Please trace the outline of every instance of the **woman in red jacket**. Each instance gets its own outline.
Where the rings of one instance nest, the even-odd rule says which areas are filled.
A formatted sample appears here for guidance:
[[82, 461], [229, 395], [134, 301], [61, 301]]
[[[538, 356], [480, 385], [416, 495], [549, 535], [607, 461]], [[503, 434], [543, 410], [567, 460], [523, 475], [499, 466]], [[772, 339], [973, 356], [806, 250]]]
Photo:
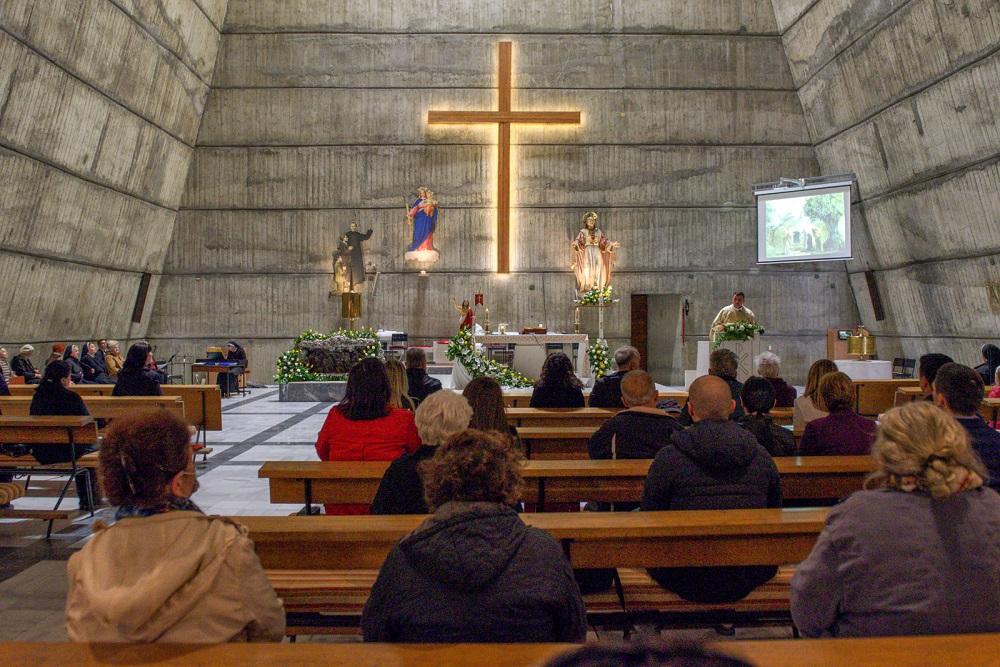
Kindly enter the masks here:
[[[320, 432], [315, 446], [320, 459], [326, 461], [392, 461], [406, 452], [413, 453], [421, 444], [412, 413], [408, 410], [390, 407], [390, 385], [385, 367], [379, 359], [367, 358], [355, 365], [350, 371], [344, 400], [330, 411]], [[326, 514], [369, 514], [369, 505], [326, 504]]]

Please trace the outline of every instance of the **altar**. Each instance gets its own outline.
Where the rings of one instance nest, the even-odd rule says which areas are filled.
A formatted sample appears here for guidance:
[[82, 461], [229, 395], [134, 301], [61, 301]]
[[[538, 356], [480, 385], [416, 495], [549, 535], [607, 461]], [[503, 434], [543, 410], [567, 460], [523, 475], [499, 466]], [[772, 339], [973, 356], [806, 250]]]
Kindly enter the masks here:
[[576, 374], [582, 378], [589, 378], [590, 372], [587, 351], [589, 340], [587, 334], [487, 334], [475, 336], [475, 343], [487, 346], [499, 346], [514, 345], [514, 351], [511, 365], [513, 369], [532, 379], [538, 379], [542, 366], [547, 356], [549, 345], [559, 345], [570, 358], [574, 358], [572, 346], [577, 345], [575, 357]]

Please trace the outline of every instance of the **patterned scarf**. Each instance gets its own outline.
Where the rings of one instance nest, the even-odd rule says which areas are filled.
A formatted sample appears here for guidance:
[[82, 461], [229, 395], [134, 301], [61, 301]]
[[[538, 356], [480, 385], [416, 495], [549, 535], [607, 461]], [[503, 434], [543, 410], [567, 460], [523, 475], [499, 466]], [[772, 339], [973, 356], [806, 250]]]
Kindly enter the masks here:
[[143, 506], [123, 505], [118, 508], [115, 515], [115, 521], [125, 518], [136, 517], [147, 517], [172, 511], [194, 511], [200, 513], [204, 513], [195, 503], [188, 498], [182, 498], [168, 497], [158, 504], [151, 506]]

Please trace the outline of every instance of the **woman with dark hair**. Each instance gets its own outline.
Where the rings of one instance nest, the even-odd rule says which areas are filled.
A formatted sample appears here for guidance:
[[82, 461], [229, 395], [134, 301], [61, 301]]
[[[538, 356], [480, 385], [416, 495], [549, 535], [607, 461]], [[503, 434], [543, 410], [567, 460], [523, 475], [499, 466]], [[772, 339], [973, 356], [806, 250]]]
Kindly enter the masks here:
[[145, 370], [146, 361], [150, 351], [149, 345], [144, 342], [137, 342], [132, 345], [127, 352], [123, 367], [119, 373], [112, 394], [116, 396], [162, 396], [161, 384]]
[[[315, 444], [319, 459], [326, 461], [393, 461], [405, 453], [413, 454], [422, 444], [411, 411], [390, 407], [391, 393], [387, 371], [381, 360], [374, 358], [366, 358], [359, 362], [350, 370], [344, 399], [329, 412]], [[326, 504], [326, 514], [369, 514], [369, 505]]]
[[245, 527], [226, 518], [206, 516], [190, 498], [198, 487], [190, 443], [191, 431], [187, 423], [163, 409], [118, 419], [109, 427], [99, 455], [99, 475], [109, 501], [117, 507], [113, 526], [95, 526], [94, 535], [68, 563], [69, 587], [66, 604], [66, 629], [75, 642], [134, 642], [215, 643], [241, 641], [281, 641], [285, 628], [284, 611], [258, 559]]
[[425, 497], [433, 515], [394, 547], [384, 562], [362, 614], [361, 627], [365, 641], [396, 642], [583, 642], [587, 630], [584, 606], [569, 563], [558, 543], [546, 532], [525, 525], [515, 510], [522, 488], [521, 457], [499, 434], [471, 429], [456, 434], [438, 448], [438, 452], [421, 466]]
[[547, 357], [543, 365], [540, 378], [535, 386], [529, 403], [530, 407], [545, 408], [571, 408], [584, 407], [585, 403], [582, 391], [582, 384], [575, 374], [572, 363], [568, 356], [561, 352], [555, 352]]
[[[88, 416], [89, 412], [81, 397], [70, 389], [70, 365], [63, 361], [54, 361], [46, 367], [40, 383], [33, 395], [28, 414], [34, 416]], [[42, 464], [64, 463], [73, 460], [73, 448], [68, 444], [44, 444], [31, 447], [32, 455]], [[91, 471], [85, 474], [78, 474], [75, 479], [81, 511], [91, 512], [98, 497], [96, 479]], [[91, 446], [75, 445], [76, 458], [95, 450]]]
[[736, 421], [743, 427], [753, 433], [758, 442], [773, 456], [785, 456], [794, 455], [795, 451], [794, 437], [792, 432], [774, 423], [769, 412], [775, 405], [776, 397], [774, 386], [768, 378], [752, 376], [742, 385], [741, 398], [746, 414]]
[[84, 383], [97, 384], [113, 384], [116, 382], [107, 375], [107, 369], [102, 356], [97, 355], [98, 350], [96, 344], [88, 342], [82, 345], [82, 354], [80, 362], [84, 375]]
[[505, 405], [501, 386], [495, 379], [484, 376], [470, 381], [462, 392], [472, 409], [473, 415], [468, 427], [480, 430], [497, 432], [509, 436], [515, 444], [519, 444], [516, 428], [512, 427], [507, 418]]
[[984, 385], [989, 386], [993, 384], [997, 370], [1000, 366], [1000, 347], [994, 344], [984, 344], [981, 349], [981, 355], [984, 362], [975, 368], [983, 379]]
[[223, 396], [227, 397], [239, 390], [238, 383], [238, 376], [243, 373], [247, 357], [244, 348], [235, 341], [230, 340], [227, 343], [226, 361], [235, 362], [242, 362], [238, 368], [234, 368], [229, 372], [220, 372], [217, 376], [217, 382]]
[[74, 344], [69, 344], [64, 351], [62, 361], [67, 364], [70, 370], [70, 379], [73, 384], [84, 384], [84, 371], [80, 361], [80, 347]]

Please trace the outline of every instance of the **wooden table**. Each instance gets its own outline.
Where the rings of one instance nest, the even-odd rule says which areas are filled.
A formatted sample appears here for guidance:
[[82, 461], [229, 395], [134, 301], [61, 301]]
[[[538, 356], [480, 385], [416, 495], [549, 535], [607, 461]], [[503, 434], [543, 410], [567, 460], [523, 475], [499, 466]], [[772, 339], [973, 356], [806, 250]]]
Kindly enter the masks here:
[[860, 380], [854, 381], [856, 401], [855, 408], [859, 414], [870, 417], [876, 417], [893, 407], [897, 390], [902, 388], [915, 387], [919, 388], [919, 379], [894, 379], [892, 380]]
[[[522, 498], [526, 502], [537, 503], [543, 512], [546, 502], [558, 503], [588, 501], [619, 502], [641, 500], [643, 486], [651, 461], [647, 459], [617, 460], [529, 460], [521, 471], [526, 482]], [[372, 502], [389, 462], [371, 461], [324, 462], [320, 461], [290, 462], [266, 462], [258, 471], [258, 478], [269, 479], [270, 503], [353, 503], [368, 504]], [[877, 468], [871, 456], [814, 456], [810, 457], [776, 457], [775, 461], [782, 478], [783, 497], [788, 500], [837, 499], [861, 489], [865, 478]]]
[[[577, 649], [573, 644], [434, 644], [318, 643], [276, 644], [272, 643], [200, 645], [192, 644], [98, 644], [55, 642], [0, 642], [0, 653], [8, 664], [44, 667], [127, 665], [167, 666], [272, 667], [276, 665], [313, 665], [331, 667], [424, 667], [540, 666], [561, 653]], [[977, 634], [848, 639], [717, 641], [711, 647], [763, 667], [925, 667], [929, 665], [995, 665], [1000, 654], [1000, 634]]]
[[[523, 522], [547, 531], [560, 542], [575, 568], [618, 567], [777, 565], [801, 562], [809, 553], [825, 523], [828, 509], [779, 509], [601, 513], [597, 512], [521, 514]], [[264, 569], [364, 570], [380, 568], [389, 550], [427, 518], [423, 515], [401, 516], [347, 516], [231, 517], [248, 527]]]

